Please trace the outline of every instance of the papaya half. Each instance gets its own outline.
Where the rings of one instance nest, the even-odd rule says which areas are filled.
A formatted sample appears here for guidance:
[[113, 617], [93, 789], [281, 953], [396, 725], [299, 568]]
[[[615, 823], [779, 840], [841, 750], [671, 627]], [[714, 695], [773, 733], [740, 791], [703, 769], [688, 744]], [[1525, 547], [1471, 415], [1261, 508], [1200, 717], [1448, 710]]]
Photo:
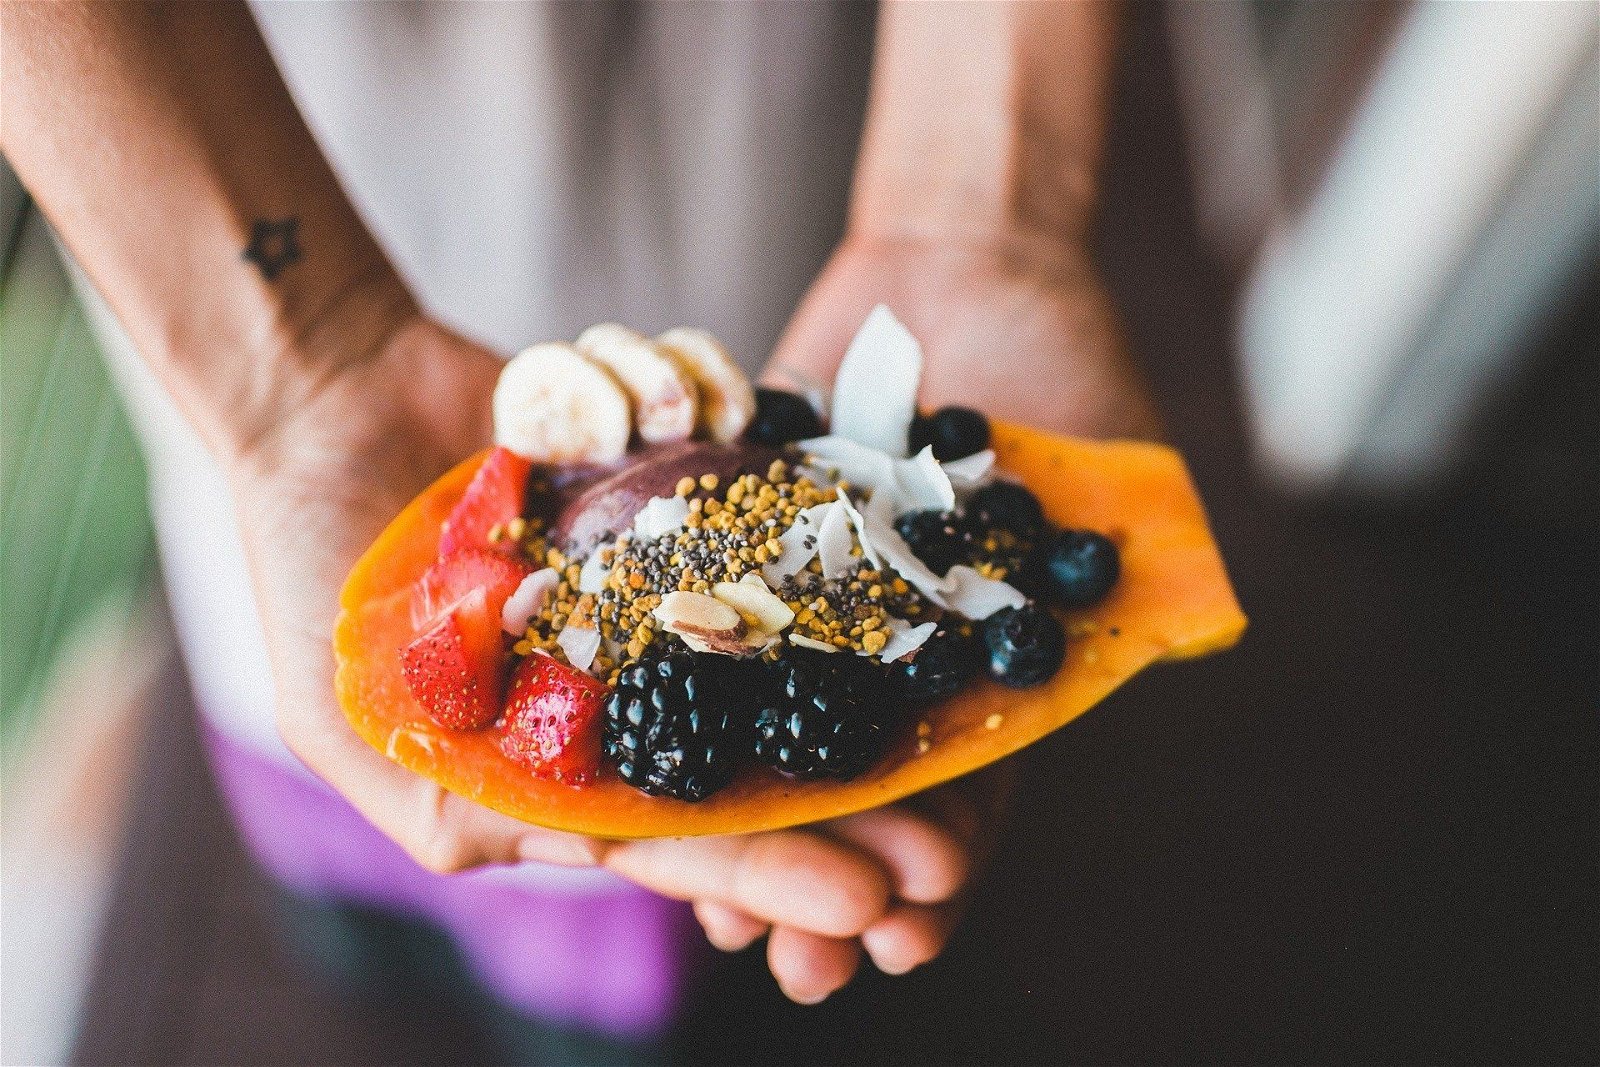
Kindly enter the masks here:
[[403, 510], [355, 565], [343, 589], [334, 640], [339, 702], [355, 731], [386, 757], [467, 798], [532, 824], [606, 838], [646, 838], [753, 832], [813, 822], [883, 805], [985, 766], [1030, 744], [1085, 712], [1149, 664], [1217, 652], [1236, 643], [1246, 626], [1194, 485], [1177, 451], [1146, 442], [1077, 440], [996, 422], [992, 434], [1000, 468], [1021, 479], [1040, 499], [1049, 518], [1060, 526], [1101, 531], [1120, 546], [1121, 578], [1109, 597], [1093, 608], [1064, 614], [1070, 644], [1065, 664], [1049, 682], [1020, 691], [983, 680], [922, 714], [927, 731], [908, 730], [877, 767], [853, 781], [800, 783], [763, 769], [748, 769], [735, 783], [698, 804], [653, 797], [628, 786], [609, 771], [581, 787], [538, 779], [500, 753], [496, 731], [456, 732], [439, 726], [414, 701], [401, 674], [400, 649], [415, 636], [410, 610], [411, 588], [436, 557], [442, 524], [483, 458], [477, 455], [447, 473]]

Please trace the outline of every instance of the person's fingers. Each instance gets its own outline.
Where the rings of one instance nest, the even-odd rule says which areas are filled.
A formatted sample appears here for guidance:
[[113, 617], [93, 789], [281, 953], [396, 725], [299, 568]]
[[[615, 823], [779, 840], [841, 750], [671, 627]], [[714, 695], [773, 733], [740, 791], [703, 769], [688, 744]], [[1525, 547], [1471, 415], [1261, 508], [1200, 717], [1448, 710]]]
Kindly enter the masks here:
[[663, 895], [685, 900], [712, 899], [744, 911], [756, 918], [830, 937], [856, 937], [886, 912], [890, 893], [888, 874], [879, 863], [848, 844], [805, 831], [782, 830], [748, 835], [678, 839], [651, 839], [610, 843], [602, 862], [615, 872]]
[[327, 714], [280, 715], [280, 729], [288, 746], [305, 764], [354, 805], [371, 823], [405, 849], [422, 867], [437, 873], [452, 873], [483, 865], [534, 861], [570, 866], [591, 866], [598, 862], [603, 846], [594, 839], [532, 826], [467, 800], [389, 761], [354, 734], [336, 711], [337, 725], [328, 723]]
[[743, 911], [709, 900], [699, 900], [694, 903], [694, 912], [711, 944], [722, 951], [731, 952], [740, 951], [768, 932], [770, 924], [754, 918]]
[[950, 898], [963, 886], [971, 869], [970, 857], [963, 841], [934, 818], [903, 805], [894, 805], [848, 816], [825, 823], [821, 829], [830, 835], [844, 839], [881, 860], [890, 872], [895, 895], [902, 900], [922, 904], [937, 904]]
[[788, 927], [776, 926], [768, 938], [768, 966], [784, 994], [796, 1003], [810, 1005], [818, 1003], [846, 984], [856, 971], [862, 951], [860, 942], [853, 938], [840, 939], [823, 937]]
[[887, 974], [901, 975], [934, 959], [943, 950], [960, 916], [961, 908], [958, 903], [933, 906], [906, 904], [897, 905], [884, 917], [863, 933], [861, 940], [863, 946], [877, 968]]
[[807, 291], [774, 347], [772, 355], [760, 378], [763, 384], [794, 390], [796, 378], [826, 385], [831, 382], [850, 340], [868, 313], [886, 295], [869, 286], [852, 284], [846, 274], [847, 261], [836, 255]]

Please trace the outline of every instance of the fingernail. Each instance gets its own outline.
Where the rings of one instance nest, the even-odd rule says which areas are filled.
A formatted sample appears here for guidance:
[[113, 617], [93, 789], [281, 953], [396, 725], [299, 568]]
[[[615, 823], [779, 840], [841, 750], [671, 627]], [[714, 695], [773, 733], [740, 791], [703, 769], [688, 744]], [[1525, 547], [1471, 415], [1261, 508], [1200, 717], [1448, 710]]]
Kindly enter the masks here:
[[785, 995], [794, 1002], [803, 1006], [813, 1006], [827, 999], [831, 994], [832, 990], [827, 990], [814, 994], [802, 994], [784, 988]]
[[749, 945], [753, 939], [746, 940], [736, 936], [716, 935], [707, 930], [707, 939], [714, 947], [723, 952], [732, 953], [741, 951]]
[[892, 976], [902, 976], [920, 966], [922, 961], [918, 961], [906, 963], [901, 962], [885, 963], [874, 960], [875, 964], [882, 973]]

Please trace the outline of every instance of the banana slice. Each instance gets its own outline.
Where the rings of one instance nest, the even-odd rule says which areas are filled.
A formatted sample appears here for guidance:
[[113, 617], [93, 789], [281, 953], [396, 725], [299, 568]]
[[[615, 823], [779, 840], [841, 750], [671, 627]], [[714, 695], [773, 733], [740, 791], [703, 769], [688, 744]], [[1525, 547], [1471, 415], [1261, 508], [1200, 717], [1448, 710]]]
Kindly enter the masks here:
[[565, 343], [552, 342], [533, 345], [508, 362], [500, 374], [492, 400], [496, 442], [537, 463], [613, 463], [626, 453], [631, 428], [628, 398], [623, 388], [607, 369], [585, 357], [578, 349]]
[[699, 391], [698, 426], [713, 440], [724, 444], [740, 437], [755, 411], [755, 395], [749, 379], [720, 342], [711, 333], [699, 329], [680, 327], [665, 332], [655, 339], [658, 346], [676, 359], [695, 381]]
[[679, 365], [677, 361], [663, 352], [649, 339], [624, 326], [608, 323], [590, 327], [577, 339], [576, 346], [585, 355], [608, 368], [621, 383], [633, 400], [636, 426], [639, 435], [645, 442], [655, 443], [687, 439], [694, 430], [697, 405], [697, 391], [694, 381]]

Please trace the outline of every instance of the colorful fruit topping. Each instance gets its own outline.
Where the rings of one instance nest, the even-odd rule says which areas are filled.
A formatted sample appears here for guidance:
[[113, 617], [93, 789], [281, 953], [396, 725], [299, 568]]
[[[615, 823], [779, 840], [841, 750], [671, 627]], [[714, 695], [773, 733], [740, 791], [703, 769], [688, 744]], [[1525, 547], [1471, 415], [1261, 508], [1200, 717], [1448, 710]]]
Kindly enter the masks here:
[[982, 526], [1006, 530], [1018, 538], [1032, 539], [1037, 537], [1048, 527], [1042, 508], [1036, 496], [1023, 486], [1007, 481], [995, 480], [975, 492], [967, 503], [966, 512]]
[[648, 793], [692, 802], [702, 800], [727, 784], [748, 754], [753, 683], [741, 684], [741, 662], [719, 655], [698, 655], [682, 650], [655, 649], [623, 670], [605, 705], [604, 750], [624, 781]]
[[949, 698], [985, 672], [985, 655], [978, 638], [952, 625], [938, 628], [913, 654], [888, 665], [888, 679], [893, 693], [912, 706], [931, 704]]
[[442, 558], [467, 549], [486, 549], [496, 542], [501, 551], [513, 551], [515, 538], [502, 538], [496, 531], [502, 533], [521, 516], [531, 463], [526, 459], [503, 446], [491, 450], [461, 499], [444, 522], [441, 533], [439, 553]]
[[[527, 562], [507, 552], [475, 547], [461, 549], [440, 558], [424, 573], [414, 590], [412, 620], [419, 630], [429, 627], [450, 608], [474, 590], [484, 589], [487, 610], [497, 617], [501, 616], [507, 602], [535, 569]], [[513, 633], [520, 633], [523, 627], [518, 627]]]
[[501, 372], [492, 398], [496, 442], [530, 461], [553, 464], [613, 464], [624, 457], [633, 428], [628, 395], [610, 370], [596, 363], [572, 345], [552, 342], [533, 345], [508, 362]]
[[989, 672], [996, 681], [1014, 688], [1030, 687], [1048, 680], [1060, 667], [1065, 657], [1065, 635], [1060, 622], [1045, 608], [1031, 602], [1021, 607], [1005, 609], [986, 620], [983, 630], [984, 641], [988, 652]]
[[608, 369], [621, 384], [631, 401], [636, 432], [644, 442], [653, 443], [683, 440], [692, 436], [697, 420], [698, 391], [694, 379], [682, 364], [648, 338], [624, 326], [608, 323], [589, 327], [576, 341], [576, 348], [590, 359]]
[[896, 530], [915, 554], [936, 574], [943, 575], [958, 563], [971, 562], [973, 554], [973, 534], [963, 517], [952, 511], [928, 509], [905, 513], [896, 520]]
[[[703, 331], [676, 328], [653, 339], [612, 323], [590, 328], [572, 345], [535, 345], [507, 365], [494, 400], [499, 441], [445, 526], [440, 559], [424, 576], [416, 593], [416, 617], [431, 630], [407, 650], [406, 679], [426, 708], [442, 723], [481, 727], [497, 717], [499, 641], [482, 620], [497, 619], [514, 638], [515, 669], [500, 747], [540, 777], [579, 783], [597, 772], [604, 752], [624, 781], [652, 794], [696, 802], [726, 786], [741, 767], [757, 762], [799, 779], [850, 779], [880, 762], [909, 710], [945, 700], [985, 673], [1012, 687], [1040, 685], [1064, 662], [1065, 634], [1056, 617], [1028, 597], [1047, 594], [1069, 608], [1095, 604], [1118, 578], [1116, 548], [1100, 534], [1056, 531], [1029, 490], [995, 478], [990, 425], [982, 413], [956, 406], [917, 416], [921, 347], [886, 308], [870, 314], [839, 370], [829, 433], [811, 404], [794, 393], [752, 388], [721, 345]], [[530, 457], [571, 473], [557, 496], [540, 496], [533, 520], [523, 518]], [[646, 444], [619, 464], [633, 435]]]
[[815, 409], [805, 399], [794, 393], [770, 388], [757, 388], [755, 392], [756, 410], [745, 432], [749, 440], [774, 447], [822, 435], [824, 429]]
[[578, 785], [594, 776], [600, 768], [603, 707], [610, 688], [587, 673], [544, 654], [533, 654], [521, 660], [512, 676], [500, 744], [502, 752], [538, 777]]
[[473, 730], [490, 726], [501, 713], [503, 697], [504, 644], [500, 612], [490, 610], [486, 588], [475, 588], [449, 607], [435, 625], [400, 650], [403, 676], [414, 698], [438, 724], [452, 729]]
[[779, 676], [756, 716], [756, 754], [772, 768], [799, 779], [851, 779], [874, 765], [887, 747], [902, 716], [900, 706], [886, 691], [880, 670], [856, 658], [825, 655], [812, 652], [794, 652], [778, 664]]
[[739, 439], [756, 410], [756, 398], [748, 378], [719, 341], [707, 331], [680, 327], [668, 331], [655, 338], [655, 344], [680, 365], [694, 381], [698, 391], [697, 429], [716, 442], [725, 444]]
[[980, 453], [990, 447], [991, 435], [988, 419], [978, 411], [966, 407], [946, 406], [927, 416], [918, 416], [913, 422], [908, 441], [910, 453], [918, 453], [925, 447], [930, 447], [935, 458], [943, 462], [953, 461]]
[[1043, 574], [1050, 597], [1066, 608], [1081, 608], [1093, 606], [1105, 598], [1117, 582], [1120, 575], [1120, 558], [1116, 545], [1105, 536], [1093, 531], [1062, 531], [1047, 547], [1043, 559]]

